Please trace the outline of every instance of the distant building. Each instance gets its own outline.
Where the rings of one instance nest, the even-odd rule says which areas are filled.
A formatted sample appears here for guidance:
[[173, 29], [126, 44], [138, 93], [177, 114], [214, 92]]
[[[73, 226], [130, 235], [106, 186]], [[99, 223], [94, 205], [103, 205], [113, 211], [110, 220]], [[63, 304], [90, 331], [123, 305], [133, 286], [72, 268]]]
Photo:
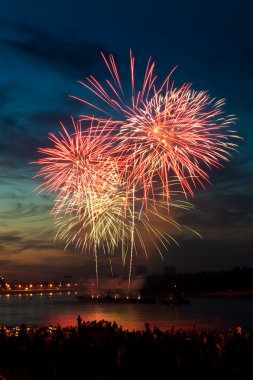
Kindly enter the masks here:
[[0, 277], [0, 289], [4, 289], [6, 286], [4, 279], [1, 275]]
[[70, 284], [72, 279], [72, 275], [64, 275], [64, 277], [65, 283]]
[[166, 275], [175, 276], [177, 272], [176, 269], [176, 267], [174, 266], [165, 266], [164, 269], [164, 274]]
[[135, 265], [135, 276], [141, 276], [146, 277], [147, 275], [147, 266], [143, 265]]

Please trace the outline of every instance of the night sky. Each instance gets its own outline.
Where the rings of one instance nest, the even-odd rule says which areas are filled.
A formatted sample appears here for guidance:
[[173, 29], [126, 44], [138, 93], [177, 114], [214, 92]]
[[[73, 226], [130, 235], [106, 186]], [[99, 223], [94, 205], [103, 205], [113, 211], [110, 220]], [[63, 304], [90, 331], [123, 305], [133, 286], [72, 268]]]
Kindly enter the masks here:
[[[182, 222], [197, 230], [203, 236], [202, 240], [191, 234], [179, 234], [178, 239], [180, 247], [172, 246], [162, 261], [157, 253], [151, 253], [148, 263], [140, 251], [137, 262], [149, 265], [149, 272], [161, 272], [164, 265], [175, 265], [178, 272], [231, 269], [236, 266], [253, 266], [252, 242], [253, 190], [253, 125], [253, 2], [244, 0], [180, 1], [76, 1], [52, 1], [46, 0], [42, 2], [10, 0], [0, 5], [0, 183], [0, 273], [10, 280], [27, 279], [33, 280], [60, 279], [66, 274], [78, 276], [95, 271], [92, 259], [72, 249], [65, 253], [63, 243], [53, 240], [56, 231], [49, 213], [53, 202], [46, 194], [37, 196], [34, 188], [40, 183], [32, 178], [39, 168], [29, 163], [39, 158], [36, 148], [48, 145], [48, 132], [59, 130], [59, 120], [70, 125], [70, 115], [77, 116], [89, 111], [86, 106], [70, 98], [69, 94], [83, 97], [87, 94], [77, 81], [92, 73], [102, 80], [108, 75], [99, 52], [113, 53], [117, 61], [123, 83], [127, 85], [129, 74], [129, 51], [131, 47], [136, 58], [136, 76], [143, 74], [149, 55], [155, 60], [157, 75], [163, 79], [174, 67], [178, 66], [173, 76], [176, 86], [190, 81], [195, 90], [208, 90], [213, 97], [227, 99], [226, 113], [237, 115], [236, 129], [243, 139], [231, 162], [224, 169], [210, 173], [213, 185], [200, 190], [192, 201], [196, 207], [195, 211], [182, 217]], [[100, 272], [107, 271], [107, 264], [101, 259]]]

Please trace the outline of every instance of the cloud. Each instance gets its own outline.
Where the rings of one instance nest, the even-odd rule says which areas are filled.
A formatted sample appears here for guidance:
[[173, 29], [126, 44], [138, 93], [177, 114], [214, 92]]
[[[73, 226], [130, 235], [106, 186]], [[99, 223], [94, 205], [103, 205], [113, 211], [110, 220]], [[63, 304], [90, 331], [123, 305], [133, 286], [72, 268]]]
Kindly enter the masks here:
[[[42, 139], [37, 136], [34, 138], [32, 130], [27, 129], [15, 119], [9, 116], [0, 118], [0, 129], [1, 149], [3, 157], [1, 161], [1, 167], [7, 169], [13, 169], [23, 167], [32, 161], [36, 159], [37, 153], [37, 148], [42, 144]], [[5, 171], [6, 175], [8, 174], [8, 171]], [[45, 135], [44, 141], [46, 141], [46, 137]]]
[[221, 270], [230, 269], [236, 266], [242, 266], [246, 264], [253, 267], [252, 244], [252, 240], [247, 242], [234, 242], [233, 240], [224, 242], [224, 240], [214, 240], [206, 239], [197, 241], [190, 239], [180, 241], [180, 247], [172, 246], [169, 251], [164, 253], [164, 263], [159, 263], [154, 256], [150, 257], [147, 263], [154, 272], [158, 266], [162, 267], [165, 263], [168, 265], [176, 265], [178, 272], [191, 272], [200, 271]]
[[12, 25], [16, 33], [11, 36], [0, 39], [0, 44], [5, 46], [20, 54], [22, 53], [29, 57], [47, 65], [47, 66], [55, 69], [59, 72], [66, 73], [66, 72], [79, 75], [84, 72], [86, 73], [97, 66], [99, 51], [106, 51], [105, 46], [100, 43], [91, 43], [83, 42], [77, 39], [76, 40], [64, 38], [64, 36], [42, 31], [30, 25], [22, 23]]
[[179, 221], [198, 231], [205, 239], [229, 241], [238, 241], [243, 246], [244, 242], [252, 240], [251, 226], [253, 222], [253, 210], [251, 206], [253, 203], [253, 182], [249, 175], [244, 177], [241, 171], [241, 181], [233, 177], [232, 173], [220, 183], [216, 183], [211, 187], [204, 191], [198, 193], [192, 202], [195, 206], [195, 210], [190, 213], [182, 213], [179, 217]]
[[15, 257], [23, 255], [24, 252], [29, 251], [36, 252], [41, 251], [48, 252], [60, 250], [62, 253], [64, 246], [60, 241], [54, 242], [53, 235], [53, 231], [45, 228], [39, 229], [39, 227], [33, 229], [22, 231], [22, 229], [18, 230], [13, 230], [6, 233], [1, 233], [0, 237], [1, 257], [6, 256], [11, 257], [14, 255]]
[[10, 83], [3, 85], [0, 86], [0, 107], [1, 111], [3, 110], [5, 106], [9, 104], [12, 98], [14, 93], [16, 93], [17, 89], [18, 91], [20, 87], [20, 85], [14, 82], [10, 82]]
[[11, 204], [11, 208], [7, 211], [1, 211], [0, 213], [0, 217], [6, 220], [15, 218], [16, 219], [22, 218], [31, 217], [41, 216], [46, 214], [47, 215], [49, 214], [51, 209], [51, 205], [47, 204], [48, 205], [34, 204], [27, 204], [27, 202], [17, 202], [13, 204]]

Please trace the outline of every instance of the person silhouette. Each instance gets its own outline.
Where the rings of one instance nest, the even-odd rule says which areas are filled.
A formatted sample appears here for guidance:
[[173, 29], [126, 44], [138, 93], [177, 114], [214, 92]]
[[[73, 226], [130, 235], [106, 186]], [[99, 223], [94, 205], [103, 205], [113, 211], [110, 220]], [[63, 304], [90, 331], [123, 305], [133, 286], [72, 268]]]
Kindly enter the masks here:
[[82, 319], [80, 315], [78, 315], [77, 320], [77, 326], [79, 332], [80, 330], [82, 322]]

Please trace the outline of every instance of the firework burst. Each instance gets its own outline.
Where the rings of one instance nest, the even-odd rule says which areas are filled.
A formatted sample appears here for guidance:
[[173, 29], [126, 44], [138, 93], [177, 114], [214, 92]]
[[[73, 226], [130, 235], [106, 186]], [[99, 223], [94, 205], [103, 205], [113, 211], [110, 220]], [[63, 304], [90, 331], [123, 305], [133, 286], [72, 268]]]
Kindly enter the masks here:
[[[237, 144], [233, 141], [238, 137], [231, 127], [236, 119], [232, 116], [225, 116], [223, 109], [225, 103], [224, 99], [218, 100], [212, 99], [206, 91], [193, 91], [190, 84], [185, 84], [176, 89], [170, 82], [171, 72], [159, 88], [156, 84], [157, 79], [154, 73], [155, 64], [149, 60], [146, 69], [141, 89], [137, 90], [135, 84], [134, 68], [135, 64], [134, 58], [130, 51], [130, 77], [131, 101], [127, 103], [115, 61], [112, 55], [107, 58], [102, 54], [103, 58], [111, 76], [111, 80], [107, 79], [104, 88], [94, 76], [86, 77], [86, 82], [79, 82], [108, 106], [119, 112], [121, 116], [120, 120], [115, 120], [118, 132], [119, 147], [119, 155], [125, 159], [125, 178], [128, 182], [128, 187], [141, 185], [144, 189], [145, 198], [149, 196], [155, 192], [154, 183], [161, 182], [168, 205], [170, 200], [170, 178], [176, 176], [185, 195], [189, 194], [193, 196], [198, 185], [204, 187], [206, 182], [210, 182], [207, 170], [212, 167], [219, 168], [223, 166], [223, 162], [228, 161], [232, 150], [236, 150]], [[107, 114], [108, 112], [83, 99], [73, 97]], [[97, 119], [103, 124], [104, 118]], [[88, 116], [82, 116], [85, 120]]]
[[[35, 177], [42, 177], [44, 181], [37, 189], [39, 192], [56, 193], [55, 203], [52, 212], [57, 222], [63, 212], [70, 221], [69, 225], [66, 229], [71, 236], [70, 231], [78, 229], [77, 224], [72, 228], [73, 224], [72, 219], [76, 217], [80, 225], [85, 224], [86, 226], [93, 227], [90, 231], [91, 236], [90, 240], [98, 242], [98, 233], [99, 229], [96, 225], [96, 219], [99, 211], [97, 199], [99, 193], [100, 199], [105, 199], [106, 194], [114, 192], [115, 186], [118, 182], [118, 169], [117, 162], [112, 153], [114, 145], [112, 131], [108, 122], [101, 127], [98, 123], [91, 120], [87, 129], [83, 129], [81, 121], [76, 122], [72, 119], [74, 130], [72, 134], [68, 132], [64, 125], [62, 125], [62, 132], [59, 133], [59, 137], [51, 133], [49, 137], [54, 147], [49, 148], [40, 148], [39, 151], [44, 157], [38, 160], [36, 163], [43, 166]], [[94, 253], [96, 266], [97, 280], [98, 278], [98, 262], [97, 244], [94, 244]], [[108, 242], [113, 235], [106, 237]], [[75, 236], [79, 235], [76, 231]], [[89, 217], [89, 223], [86, 221]]]
[[[76, 203], [72, 201], [64, 203], [65, 207], [60, 206], [60, 212], [56, 206], [54, 210], [55, 216], [55, 220], [58, 230], [56, 237], [63, 240], [67, 247], [73, 244], [82, 251], [93, 254], [99, 252], [109, 257], [113, 256], [115, 251], [121, 251], [123, 264], [125, 264], [127, 256], [130, 255], [129, 284], [131, 276], [133, 255], [137, 255], [139, 247], [148, 256], [148, 252], [145, 241], [148, 234], [149, 237], [149, 250], [151, 246], [163, 257], [162, 251], [168, 249], [172, 242], [178, 244], [173, 236], [173, 232], [181, 230], [188, 227], [181, 225], [168, 215], [167, 206], [160, 195], [155, 204], [152, 202], [148, 209], [144, 208], [143, 199], [138, 197], [138, 194], [132, 190], [128, 197], [128, 202], [126, 203], [125, 191], [124, 186], [120, 185], [122, 190], [116, 190], [110, 193], [93, 193], [92, 197], [81, 208], [79, 202]], [[193, 206], [189, 203], [179, 199], [170, 203], [173, 209], [191, 210]], [[179, 194], [175, 191], [175, 198]]]
[[113, 190], [118, 176], [117, 161], [112, 157], [113, 139], [109, 122], [104, 124], [102, 128], [99, 124], [91, 122], [88, 128], [84, 129], [80, 121], [76, 122], [72, 120], [74, 129], [73, 133], [69, 133], [63, 124], [58, 138], [55, 134], [50, 133], [49, 138], [54, 146], [50, 148], [39, 148], [38, 151], [44, 156], [35, 163], [43, 166], [35, 177], [43, 177], [43, 183], [36, 189], [40, 192], [44, 191], [48, 193], [56, 192], [57, 196], [55, 204], [58, 213], [67, 201], [68, 205], [72, 202], [81, 206], [85, 203], [89, 204], [89, 199], [93, 199], [93, 193], [101, 193]]
[[[38, 149], [43, 157], [35, 163], [42, 166], [36, 177], [43, 178], [43, 183], [37, 188], [39, 192], [56, 193], [52, 211], [58, 230], [56, 237], [65, 241], [66, 247], [73, 243], [84, 252], [91, 252], [95, 257], [97, 280], [98, 282], [98, 259], [100, 252], [110, 257], [116, 251], [121, 250], [123, 264], [129, 256], [129, 287], [131, 277], [133, 258], [140, 248], [147, 254], [146, 241], [147, 236], [162, 257], [162, 250], [166, 249], [174, 239], [171, 228], [179, 230], [183, 227], [173, 219], [171, 210], [178, 208], [189, 209], [193, 206], [184, 200], [179, 200], [181, 194], [193, 196], [197, 188], [210, 182], [208, 171], [212, 168], [220, 168], [230, 157], [232, 151], [236, 150], [236, 132], [232, 130], [235, 118], [224, 114], [225, 101], [211, 98], [207, 91], [193, 91], [190, 84], [185, 84], [177, 89], [171, 81], [172, 70], [159, 87], [154, 70], [156, 64], [149, 59], [144, 75], [142, 86], [138, 89], [135, 82], [135, 61], [130, 50], [130, 91], [124, 91], [114, 57], [102, 55], [110, 76], [104, 86], [93, 76], [87, 77], [85, 81], [80, 83], [94, 95], [102, 103], [101, 107], [84, 99], [74, 97], [106, 117], [82, 115], [76, 123], [73, 119], [73, 130], [70, 134], [63, 124], [59, 135], [49, 134], [52, 147]], [[121, 117], [113, 118], [116, 110]]]

